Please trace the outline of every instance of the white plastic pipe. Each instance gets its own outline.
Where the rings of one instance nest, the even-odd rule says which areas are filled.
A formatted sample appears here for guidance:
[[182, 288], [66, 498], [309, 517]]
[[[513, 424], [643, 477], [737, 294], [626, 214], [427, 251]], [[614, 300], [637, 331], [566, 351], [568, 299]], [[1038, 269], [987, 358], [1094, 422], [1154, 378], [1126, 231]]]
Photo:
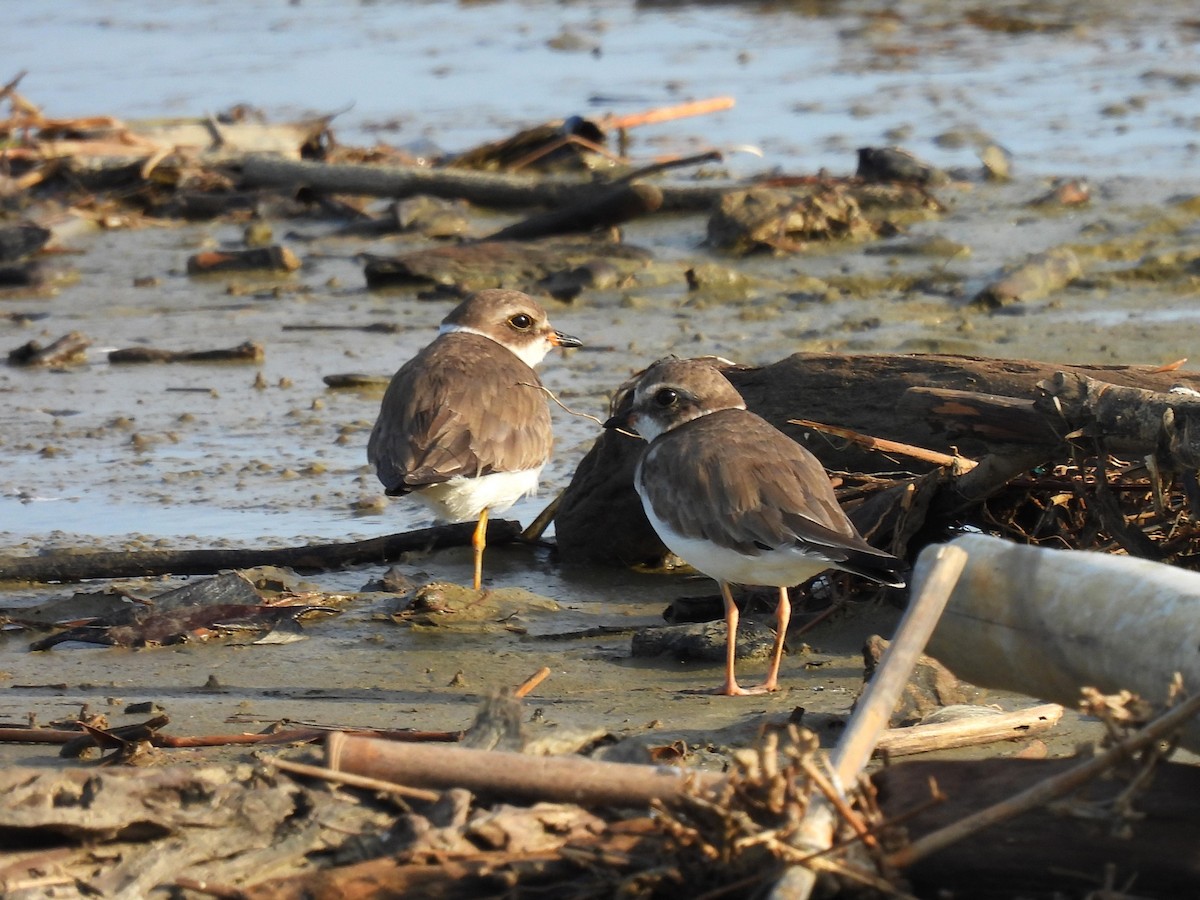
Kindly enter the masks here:
[[[1186, 691], [1200, 693], [1200, 574], [1151, 561], [1094, 552], [1046, 549], [1021, 545], [985, 535], [968, 534], [949, 542], [966, 551], [969, 559], [926, 649], [959, 677], [980, 686], [1014, 691], [1068, 706], [1077, 706], [1081, 688], [1088, 685], [1110, 694], [1125, 688], [1154, 703], [1163, 703], [1175, 672], [1181, 673]], [[923, 550], [914, 571], [914, 592], [919, 591], [932, 568], [937, 546]], [[1181, 732], [1183, 746], [1200, 753], [1200, 724], [1194, 720]]]

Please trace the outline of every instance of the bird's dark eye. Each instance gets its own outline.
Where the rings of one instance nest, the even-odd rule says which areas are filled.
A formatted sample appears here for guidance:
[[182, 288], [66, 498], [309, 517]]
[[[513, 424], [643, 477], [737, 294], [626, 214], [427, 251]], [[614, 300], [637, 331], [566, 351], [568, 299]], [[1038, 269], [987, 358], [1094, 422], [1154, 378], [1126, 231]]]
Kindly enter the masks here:
[[678, 399], [678, 394], [675, 390], [668, 388], [663, 388], [656, 392], [653, 398], [653, 402], [658, 406], [664, 408], [670, 407], [676, 403]]
[[509, 324], [518, 330], [523, 331], [527, 330], [533, 326], [533, 318], [526, 314], [521, 313], [513, 316], [509, 319]]

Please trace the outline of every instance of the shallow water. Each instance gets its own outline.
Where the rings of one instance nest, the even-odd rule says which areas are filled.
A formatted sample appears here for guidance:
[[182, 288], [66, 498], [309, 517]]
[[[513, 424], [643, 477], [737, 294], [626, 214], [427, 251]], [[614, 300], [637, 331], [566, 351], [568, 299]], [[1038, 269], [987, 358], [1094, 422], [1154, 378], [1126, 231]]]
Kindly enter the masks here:
[[343, 141], [429, 142], [455, 153], [532, 123], [578, 114], [623, 113], [693, 98], [727, 94], [738, 101], [734, 110], [688, 123], [639, 129], [637, 150], [646, 153], [680, 151], [688, 145], [759, 146], [766, 158], [734, 157], [736, 169], [848, 170], [855, 147], [898, 142], [938, 165], [971, 164], [979, 140], [1006, 146], [1025, 173], [1107, 175], [1149, 170], [1196, 173], [1198, 160], [1194, 75], [1200, 34], [1189, 2], [989, 5], [996, 18], [1011, 9], [1014, 32], [973, 25], [963, 7], [927, 2], [760, 3], [504, 2], [414, 2], [410, 0], [271, 2], [127, 3], [62, 0], [51, 5], [26, 4], [9, 10], [0, 46], [9, 73], [30, 70], [20, 88], [51, 115], [194, 116], [248, 102], [275, 119], [339, 111], [335, 125]]

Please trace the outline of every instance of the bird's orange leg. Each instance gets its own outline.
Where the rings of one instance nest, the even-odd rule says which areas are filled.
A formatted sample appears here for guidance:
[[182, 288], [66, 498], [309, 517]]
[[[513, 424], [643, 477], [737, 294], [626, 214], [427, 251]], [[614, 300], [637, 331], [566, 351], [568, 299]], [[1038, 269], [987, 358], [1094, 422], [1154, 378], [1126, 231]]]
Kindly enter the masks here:
[[790, 602], [787, 587], [780, 587], [780, 595], [776, 615], [776, 634], [771, 663], [766, 680], [760, 687], [767, 692], [774, 692], [779, 690], [778, 677], [787, 629], [791, 615]]
[[480, 513], [478, 522], [472, 538], [472, 545], [474, 552], [474, 590], [479, 591], [482, 586], [482, 566], [483, 554], [486, 543], [486, 534], [489, 511], [486, 507]]

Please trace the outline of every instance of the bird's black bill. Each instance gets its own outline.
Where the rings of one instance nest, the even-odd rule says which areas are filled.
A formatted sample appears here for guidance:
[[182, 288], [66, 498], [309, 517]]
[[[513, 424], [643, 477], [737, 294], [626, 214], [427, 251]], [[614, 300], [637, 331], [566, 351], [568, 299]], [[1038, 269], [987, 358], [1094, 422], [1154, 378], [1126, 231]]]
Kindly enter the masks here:
[[627, 414], [618, 414], [611, 417], [603, 423], [603, 427], [607, 430], [612, 430], [636, 439], [641, 436], [631, 421], [631, 417]]
[[561, 348], [577, 348], [582, 346], [583, 342], [578, 338], [557, 331], [554, 332], [556, 345]]

